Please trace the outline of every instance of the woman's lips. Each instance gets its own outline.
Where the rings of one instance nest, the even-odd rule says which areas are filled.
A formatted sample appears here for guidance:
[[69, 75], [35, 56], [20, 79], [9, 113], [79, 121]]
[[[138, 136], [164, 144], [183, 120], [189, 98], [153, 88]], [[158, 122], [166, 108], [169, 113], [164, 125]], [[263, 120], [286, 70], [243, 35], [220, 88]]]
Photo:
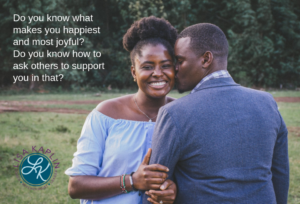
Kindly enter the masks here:
[[150, 86], [157, 89], [160, 89], [165, 87], [167, 83], [166, 81], [160, 81], [158, 82], [150, 82], [149, 85]]

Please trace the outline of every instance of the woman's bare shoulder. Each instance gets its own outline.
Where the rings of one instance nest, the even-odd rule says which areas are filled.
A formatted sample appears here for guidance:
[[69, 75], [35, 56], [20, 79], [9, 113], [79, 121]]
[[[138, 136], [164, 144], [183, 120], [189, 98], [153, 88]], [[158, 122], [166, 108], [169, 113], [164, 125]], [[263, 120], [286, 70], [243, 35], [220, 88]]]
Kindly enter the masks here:
[[127, 107], [132, 95], [128, 95], [124, 96], [107, 100], [103, 101], [97, 105], [96, 110], [102, 113], [103, 114], [115, 119], [117, 119], [122, 118], [119, 116], [122, 116], [125, 107]]

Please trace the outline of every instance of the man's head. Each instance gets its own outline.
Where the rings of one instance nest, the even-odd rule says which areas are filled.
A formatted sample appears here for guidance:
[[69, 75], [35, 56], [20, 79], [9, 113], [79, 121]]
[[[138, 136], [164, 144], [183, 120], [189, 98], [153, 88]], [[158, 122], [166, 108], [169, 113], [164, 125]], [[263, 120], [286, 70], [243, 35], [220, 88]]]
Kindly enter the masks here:
[[227, 70], [228, 43], [225, 35], [220, 28], [215, 25], [207, 23], [202, 23], [191, 26], [190, 26], [183, 30], [179, 35], [175, 45], [175, 54], [178, 61], [176, 67], [177, 75], [177, 88], [180, 93], [192, 90], [204, 77], [213, 72], [220, 70]]

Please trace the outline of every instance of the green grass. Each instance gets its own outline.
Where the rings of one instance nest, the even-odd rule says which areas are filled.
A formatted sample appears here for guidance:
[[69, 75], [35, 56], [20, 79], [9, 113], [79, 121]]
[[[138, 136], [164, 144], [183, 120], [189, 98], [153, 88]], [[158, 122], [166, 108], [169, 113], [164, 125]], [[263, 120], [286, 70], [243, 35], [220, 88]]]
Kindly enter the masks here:
[[[0, 125], [1, 129], [0, 136], [0, 183], [1, 187], [0, 194], [0, 203], [29, 203], [33, 204], [44, 203], [79, 203], [79, 200], [72, 200], [67, 193], [68, 176], [64, 175], [64, 171], [71, 166], [72, 162], [73, 154], [76, 150], [76, 143], [86, 116], [81, 114], [34, 113], [5, 113], [0, 115]], [[24, 150], [31, 151], [31, 146], [35, 146], [38, 148], [42, 146], [46, 149], [51, 149], [60, 163], [60, 167], [55, 181], [45, 190], [34, 191], [24, 188], [18, 181], [14, 173], [15, 156]], [[278, 103], [279, 109], [288, 127], [294, 127], [293, 131], [289, 133], [290, 182], [289, 199], [289, 204], [300, 204], [300, 137], [297, 131], [300, 131], [300, 103]], [[7, 100], [8, 97], [11, 100], [95, 100], [102, 100], [121, 95], [125, 93], [113, 93], [111, 94], [104, 94], [100, 97], [87, 96], [83, 97], [79, 95], [66, 95], [61, 94], [55, 95], [31, 95], [0, 96], [0, 100]], [[92, 105], [48, 105], [51, 107], [65, 107], [91, 110], [96, 106]], [[170, 95], [176, 98], [183, 96], [173, 91]], [[292, 94], [288, 92], [286, 95]]]
[[290, 178], [289, 199], [289, 204], [300, 204], [300, 156], [299, 158], [300, 152], [300, 103], [284, 103], [280, 102], [279, 104], [278, 102], [279, 110], [287, 126], [290, 130], [289, 131], [289, 150], [290, 172]]
[[36, 106], [30, 105], [28, 105], [34, 107], [47, 108], [58, 108], [75, 109], [88, 110], [92, 110], [99, 104], [97, 103], [93, 104], [69, 104], [71, 105], [65, 104], [54, 104], [40, 105]]
[[[128, 92], [112, 93], [101, 93], [101, 96], [96, 97], [94, 93], [72, 94], [68, 93], [60, 94], [37, 94], [39, 93], [20, 95], [9, 95], [11, 96], [0, 95], [0, 100], [13, 101], [51, 101], [55, 100], [64, 101], [79, 101], [90, 100], [101, 101], [126, 95], [136, 93], [133, 91], [126, 91]], [[92, 110], [97, 106], [98, 102], [94, 104], [87, 104], [83, 105], [71, 104], [70, 105], [66, 104], [54, 104], [38, 105], [34, 107], [55, 108], [62, 108], [75, 109]], [[272, 91], [271, 94], [275, 97], [300, 97], [300, 91]], [[174, 90], [167, 95], [174, 98], [180, 98], [188, 94], [188, 92], [181, 94]], [[33, 104], [28, 106], [34, 106]]]
[[[67, 92], [58, 94], [44, 93], [34, 93], [15, 95], [1, 95], [0, 93], [0, 100], [20, 100], [18, 101], [35, 100], [43, 101], [52, 100], [69, 100], [73, 101], [78, 100], [104, 100], [112, 98], [114, 98], [122, 96], [129, 94], [135, 93], [137, 91], [129, 90], [127, 91], [117, 92], [119, 93], [111, 92], [101, 93], [100, 92], [101, 96], [95, 96], [96, 92], [94, 93], [84, 93], [80, 94], [76, 93], [76, 94], [69, 93]], [[300, 91], [268, 91], [275, 97], [300, 97]], [[190, 92], [186, 92], [182, 94], [179, 94], [176, 90], [172, 90], [168, 95], [175, 98], [179, 98], [188, 94]]]
[[72, 94], [65, 93], [61, 94], [45, 94], [33, 93], [35, 94], [15, 95], [11, 95], [7, 96], [3, 95], [0, 95], [0, 100], [17, 100], [21, 101], [34, 100], [42, 101], [53, 100], [69, 100], [73, 101], [90, 100], [104, 100], [117, 97], [124, 95], [126, 95], [126, 93], [105, 93], [100, 95], [102, 96], [95, 96], [96, 93], [92, 93]]
[[[0, 167], [1, 171], [0, 176], [1, 189], [0, 196], [1, 203], [77, 203], [80, 201], [70, 199], [67, 192], [68, 176], [64, 175], [64, 171], [71, 166], [71, 161], [73, 153], [76, 151], [76, 143], [86, 116], [85, 115], [46, 113], [10, 113], [8, 114], [0, 114], [1, 133], [0, 134]], [[31, 146], [36, 146], [38, 150], [42, 145], [45, 150], [49, 149], [56, 154], [52, 157], [58, 160], [60, 164], [58, 170], [57, 176], [54, 182], [45, 190], [33, 191], [21, 186], [14, 174], [14, 167], [17, 163], [14, 159], [17, 153], [22, 153], [23, 149], [31, 153]]]
[[[56, 94], [46, 94], [36, 93], [20, 95], [0, 95], [0, 100], [4, 100], [11, 101], [15, 100], [18, 101], [24, 101], [33, 100], [38, 101], [59, 100], [69, 100], [73, 101], [90, 100], [97, 100], [102, 101], [100, 100], [105, 100], [122, 96], [129, 94], [132, 94], [137, 92], [131, 91], [126, 91], [128, 92], [116, 93], [100, 93], [100, 96], [95, 96], [96, 93], [92, 93], [72, 94], [68, 93]], [[174, 90], [170, 92], [169, 96], [176, 98], [179, 98], [183, 96], [188, 94], [188, 92], [181, 94], [180, 94], [176, 91]]]
[[300, 103], [288, 103], [278, 102], [279, 111], [281, 112], [282, 117], [283, 117], [285, 122], [288, 127], [300, 127]]
[[[293, 133], [289, 133], [289, 151], [290, 171], [290, 182], [288, 202], [290, 204], [299, 204], [300, 202], [300, 157], [299, 159], [300, 151], [300, 136], [296, 137]], [[299, 129], [300, 129], [300, 128], [298, 125]]]
[[267, 91], [273, 95], [273, 97], [300, 97], [300, 91]]
[[[16, 95], [12, 95], [8, 96], [0, 95], [0, 100], [11, 101], [51, 101], [55, 100], [62, 101], [79, 101], [90, 100], [101, 101], [126, 95], [136, 93], [132, 91], [131, 92], [127, 91], [129, 92], [121, 93], [103, 93], [99, 96], [95, 97], [95, 94], [90, 93], [80, 94], [36, 94]], [[61, 108], [76, 109], [91, 110], [95, 108], [98, 104], [98, 102], [97, 102], [93, 104], [86, 104], [82, 105], [78, 104], [56, 104], [34, 105], [27, 105], [30, 106], [45, 108]], [[188, 93], [179, 94], [177, 91], [171, 91], [169, 95], [168, 96], [176, 98], [179, 98], [184, 96], [188, 94]]]

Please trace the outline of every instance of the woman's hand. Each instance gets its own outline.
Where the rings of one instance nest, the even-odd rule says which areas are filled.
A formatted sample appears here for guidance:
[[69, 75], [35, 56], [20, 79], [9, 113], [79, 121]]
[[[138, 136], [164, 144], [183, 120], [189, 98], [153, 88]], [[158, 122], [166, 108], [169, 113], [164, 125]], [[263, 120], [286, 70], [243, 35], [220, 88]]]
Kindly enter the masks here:
[[145, 194], [149, 196], [148, 201], [154, 204], [161, 204], [159, 203], [168, 204], [173, 204], [176, 198], [177, 191], [177, 187], [175, 183], [171, 180], [167, 179], [160, 188], [162, 190], [154, 190], [146, 191]]
[[158, 164], [154, 164], [148, 165], [150, 160], [152, 150], [150, 148], [145, 156], [143, 161], [136, 172], [132, 175], [133, 182], [134, 186], [134, 188], [140, 190], [159, 189], [167, 177], [168, 175], [164, 172], [168, 172], [170, 170], [168, 168], [162, 165]]

